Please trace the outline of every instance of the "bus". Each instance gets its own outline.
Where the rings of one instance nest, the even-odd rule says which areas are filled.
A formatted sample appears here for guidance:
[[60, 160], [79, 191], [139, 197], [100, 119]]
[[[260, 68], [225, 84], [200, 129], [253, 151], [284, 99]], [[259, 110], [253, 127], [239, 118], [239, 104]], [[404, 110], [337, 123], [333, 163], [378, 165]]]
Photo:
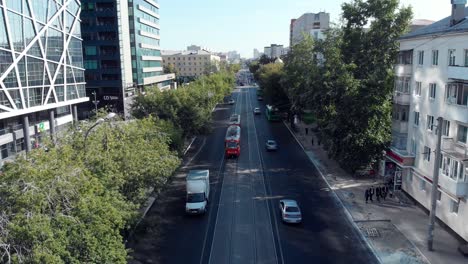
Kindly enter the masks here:
[[280, 114], [278, 108], [275, 107], [271, 105], [266, 105], [265, 113], [266, 115], [267, 120], [272, 121], [276, 121], [280, 120]]
[[240, 142], [241, 128], [238, 126], [234, 125], [227, 127], [227, 130], [225, 138], [225, 156], [226, 158], [235, 157], [239, 157], [240, 153]]
[[239, 114], [234, 114], [230, 117], [228, 125], [230, 126], [233, 125], [239, 126], [241, 125], [240, 118], [241, 118]]

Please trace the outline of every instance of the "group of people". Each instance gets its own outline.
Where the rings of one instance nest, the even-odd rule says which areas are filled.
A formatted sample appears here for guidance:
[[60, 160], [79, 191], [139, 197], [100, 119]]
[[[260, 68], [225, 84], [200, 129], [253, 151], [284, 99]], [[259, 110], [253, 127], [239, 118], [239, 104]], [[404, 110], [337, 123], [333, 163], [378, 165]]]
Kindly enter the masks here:
[[372, 186], [369, 188], [365, 190], [365, 200], [367, 204], [369, 200], [372, 202], [373, 202], [373, 198], [375, 194], [376, 198], [376, 199], [379, 203], [381, 198], [384, 200], [386, 200], [387, 195], [389, 194], [389, 190], [388, 186], [384, 185], [386, 186], [378, 186], [376, 187]]

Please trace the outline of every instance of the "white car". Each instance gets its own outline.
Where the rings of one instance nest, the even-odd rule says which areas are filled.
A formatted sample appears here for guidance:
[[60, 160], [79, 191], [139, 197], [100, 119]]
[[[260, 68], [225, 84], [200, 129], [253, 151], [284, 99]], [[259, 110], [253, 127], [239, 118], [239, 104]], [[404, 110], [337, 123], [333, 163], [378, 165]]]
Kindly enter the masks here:
[[235, 104], [235, 101], [232, 99], [231, 99], [227, 102], [231, 105]]
[[295, 200], [287, 199], [281, 199], [279, 205], [281, 213], [282, 221], [286, 223], [301, 223], [302, 219], [301, 211], [296, 201]]
[[266, 145], [266, 150], [269, 151], [274, 151], [278, 149], [278, 146], [275, 140], [267, 140], [266, 144], [265, 147]]
[[261, 114], [260, 108], [258, 107], [254, 108], [254, 109], [253, 113], [257, 115], [260, 114]]

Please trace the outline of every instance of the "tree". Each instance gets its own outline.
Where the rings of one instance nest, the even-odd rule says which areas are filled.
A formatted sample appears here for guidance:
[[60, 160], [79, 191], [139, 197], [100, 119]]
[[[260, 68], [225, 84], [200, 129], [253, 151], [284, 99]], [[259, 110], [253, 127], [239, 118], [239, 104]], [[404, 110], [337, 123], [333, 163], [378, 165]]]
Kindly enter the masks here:
[[280, 83], [280, 81], [284, 74], [283, 71], [283, 64], [279, 63], [269, 63], [271, 64], [262, 65], [258, 71], [259, 79], [259, 84], [263, 91], [263, 94], [269, 103], [275, 104], [278, 108], [285, 109], [289, 109], [289, 101], [287, 96], [283, 88]]
[[168, 63], [168, 65], [163, 67], [163, 70], [165, 74], [174, 73], [174, 74], [179, 75], [179, 73], [177, 69], [174, 64], [170, 63]]

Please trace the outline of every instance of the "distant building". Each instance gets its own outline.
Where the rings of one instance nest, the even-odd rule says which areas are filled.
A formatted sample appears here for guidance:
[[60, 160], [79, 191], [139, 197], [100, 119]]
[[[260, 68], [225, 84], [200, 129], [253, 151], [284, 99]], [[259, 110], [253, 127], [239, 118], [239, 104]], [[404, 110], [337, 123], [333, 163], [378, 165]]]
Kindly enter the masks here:
[[202, 50], [202, 47], [200, 46], [194, 45], [189, 46], [187, 47], [187, 51], [197, 51]]
[[258, 49], [254, 49], [253, 54], [253, 59], [258, 59], [260, 56], [260, 51], [259, 53]]
[[241, 58], [240, 54], [236, 51], [230, 51], [228, 52], [227, 53], [228, 59], [231, 63], [235, 61], [239, 61]]
[[290, 26], [289, 42], [289, 46], [292, 47], [293, 45], [293, 34], [294, 24], [296, 20], [297, 19], [291, 19]]
[[166, 67], [172, 64], [178, 72], [179, 76], [177, 76], [183, 78], [186, 77], [196, 77], [211, 73], [219, 70], [219, 66], [221, 59], [220, 57], [210, 52], [203, 50], [197, 51], [161, 51], [163, 61], [163, 65]]
[[303, 40], [303, 34], [307, 34], [311, 35], [315, 39], [323, 39], [325, 30], [329, 29], [330, 13], [320, 12], [318, 13], [306, 13], [301, 16], [297, 19], [295, 21], [291, 20], [290, 28], [292, 27], [292, 33], [290, 29], [290, 46], [292, 46], [298, 43]]
[[[386, 159], [382, 162], [380, 172], [388, 179], [395, 179], [394, 183], [425, 208], [430, 208], [434, 173], [434, 167], [438, 169], [439, 179], [436, 196], [437, 200], [436, 217], [468, 242], [468, 204], [467, 200], [468, 194], [468, 44], [468, 8], [465, 1], [452, 2], [452, 15], [441, 20], [403, 35], [399, 40], [400, 50], [395, 69], [395, 83], [393, 99], [392, 130], [392, 140], [391, 147], [387, 152]], [[435, 153], [439, 132], [442, 137], [441, 155]], [[437, 120], [440, 117], [444, 119], [440, 127]]]
[[283, 46], [284, 45], [275, 44], [271, 44], [271, 45], [264, 48], [264, 53], [267, 57], [272, 58], [278, 58], [283, 55], [285, 54], [285, 50]]

